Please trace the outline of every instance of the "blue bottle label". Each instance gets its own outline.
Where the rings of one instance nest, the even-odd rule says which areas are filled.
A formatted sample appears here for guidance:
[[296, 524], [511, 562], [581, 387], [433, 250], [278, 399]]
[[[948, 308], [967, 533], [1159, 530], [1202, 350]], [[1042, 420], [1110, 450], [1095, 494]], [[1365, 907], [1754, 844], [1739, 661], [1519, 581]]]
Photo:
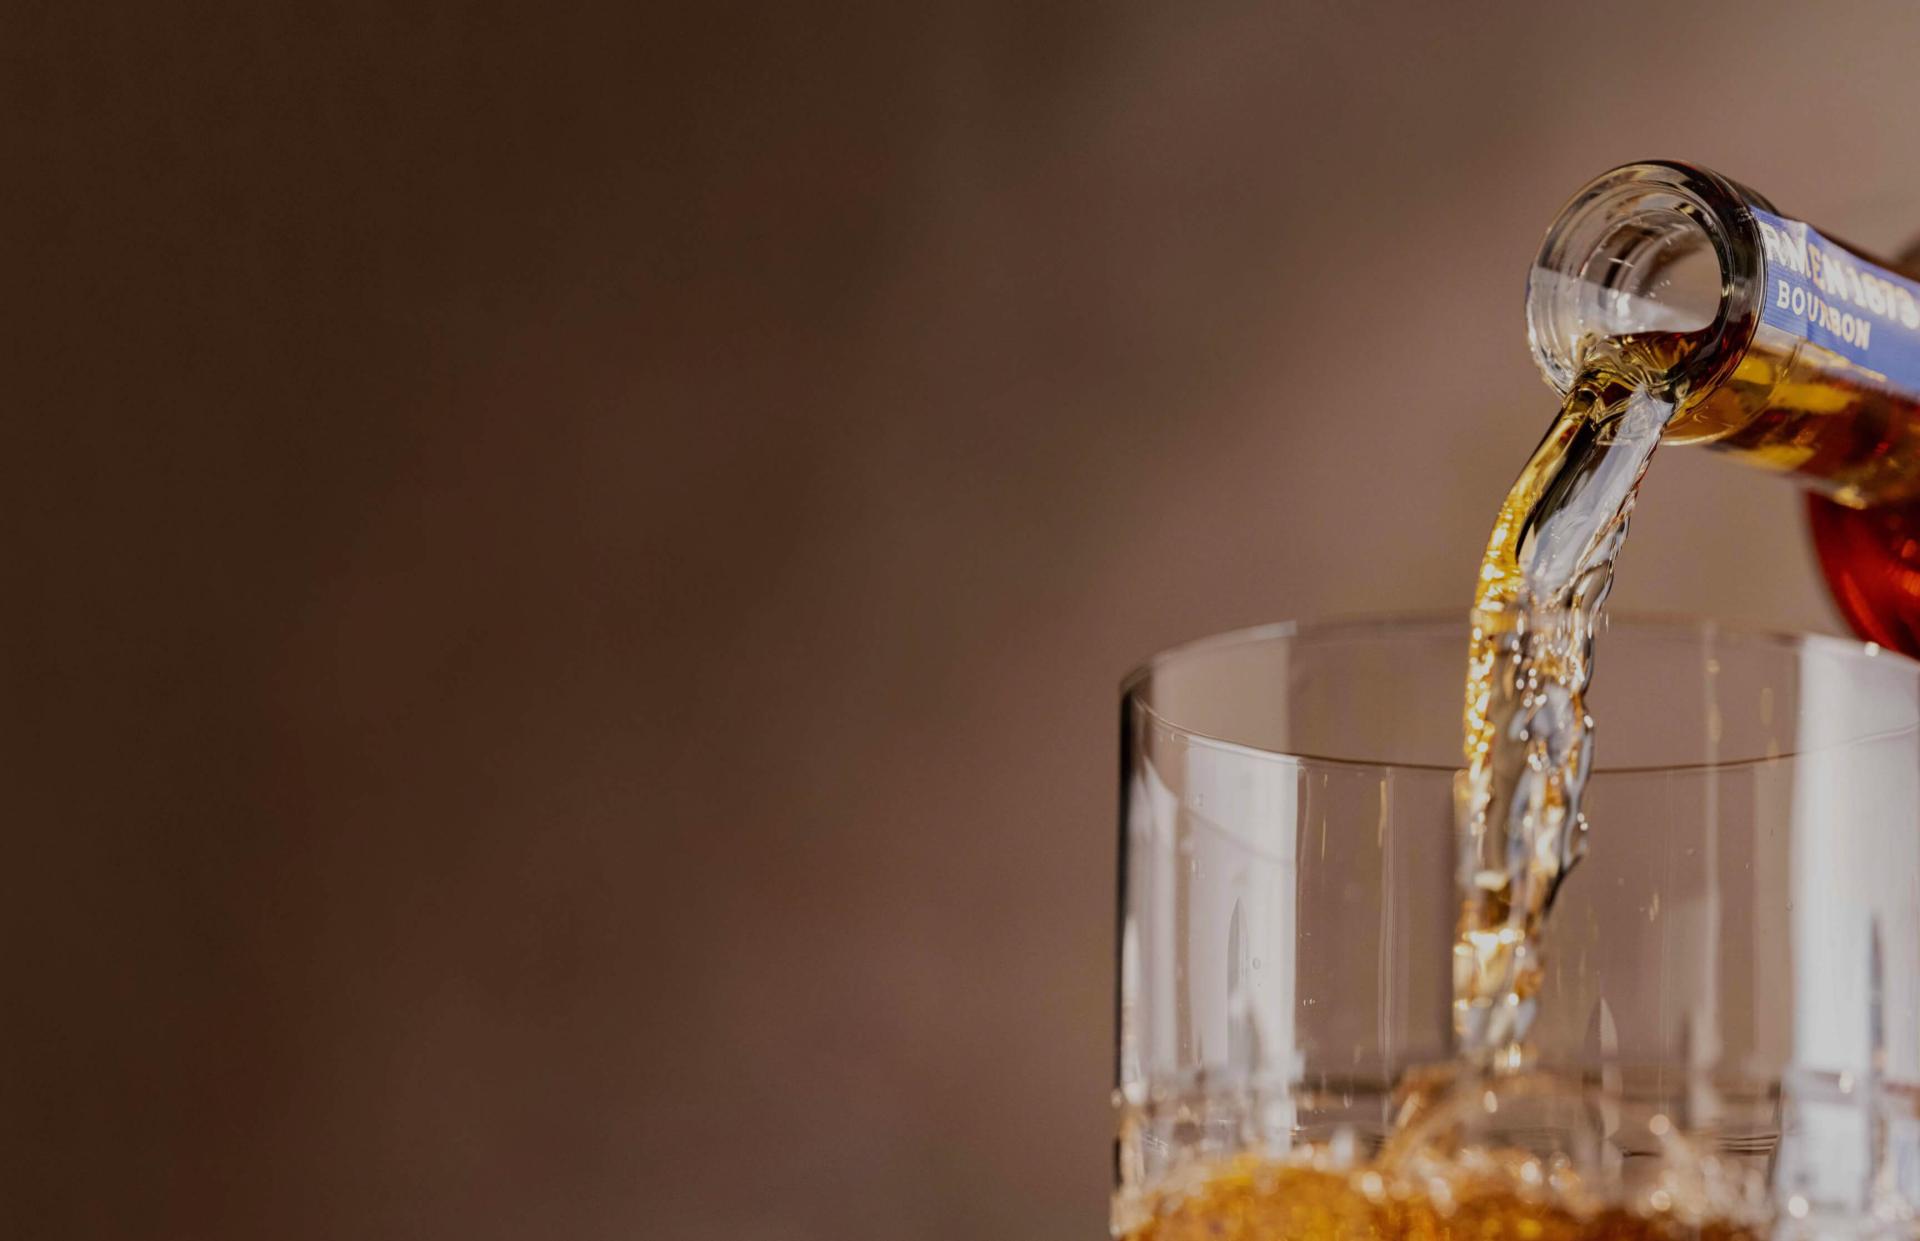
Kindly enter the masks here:
[[1920, 283], [1863, 261], [1800, 222], [1753, 210], [1762, 237], [1765, 261], [1762, 322], [1813, 343], [1905, 390], [1920, 392]]

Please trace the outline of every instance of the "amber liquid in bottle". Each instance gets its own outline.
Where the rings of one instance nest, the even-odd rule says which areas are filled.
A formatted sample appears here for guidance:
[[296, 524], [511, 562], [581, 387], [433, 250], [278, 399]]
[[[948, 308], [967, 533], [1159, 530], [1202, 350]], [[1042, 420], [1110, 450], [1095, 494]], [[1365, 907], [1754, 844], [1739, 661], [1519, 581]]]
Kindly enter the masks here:
[[1730, 379], [1683, 410], [1669, 428], [1668, 443], [1699, 439], [1762, 468], [1796, 474], [1809, 485], [1808, 512], [1811, 535], [1825, 579], [1836, 605], [1859, 637], [1920, 657], [1920, 396], [1894, 388], [1885, 379], [1807, 342], [1794, 340], [1763, 326]]
[[1813, 540], [1825, 578], [1837, 605], [1859, 637], [1920, 657], [1920, 502], [1909, 501], [1857, 511], [1811, 494], [1807, 511]]

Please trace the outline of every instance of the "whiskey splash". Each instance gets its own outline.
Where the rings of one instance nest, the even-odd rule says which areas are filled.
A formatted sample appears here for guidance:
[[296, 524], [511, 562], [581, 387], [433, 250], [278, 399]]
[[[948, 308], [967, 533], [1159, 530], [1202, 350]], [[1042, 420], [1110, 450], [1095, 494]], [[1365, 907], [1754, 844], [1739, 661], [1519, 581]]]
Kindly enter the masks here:
[[[1126, 1235], [1126, 1241], [1621, 1241], [1758, 1241], [1769, 1234], [1763, 1211], [1692, 1185], [1647, 1193], [1644, 1201], [1625, 1203], [1596, 1197], [1563, 1165], [1518, 1151], [1470, 1152], [1452, 1166], [1411, 1176], [1366, 1163], [1344, 1165], [1324, 1148], [1314, 1148], [1282, 1162], [1264, 1162], [1248, 1155], [1232, 1162], [1190, 1193], [1166, 1195], [1146, 1223]], [[1707, 1213], [1685, 1209], [1687, 1204], [1711, 1206]]]

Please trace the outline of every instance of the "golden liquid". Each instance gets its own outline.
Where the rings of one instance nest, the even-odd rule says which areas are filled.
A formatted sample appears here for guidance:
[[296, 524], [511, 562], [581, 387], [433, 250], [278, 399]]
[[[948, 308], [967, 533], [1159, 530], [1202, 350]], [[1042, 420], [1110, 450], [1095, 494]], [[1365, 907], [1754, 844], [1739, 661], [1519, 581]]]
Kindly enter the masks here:
[[[1464, 1055], [1496, 1062], [1519, 1062], [1543, 972], [1543, 931], [1554, 893], [1584, 848], [1579, 796], [1592, 745], [1583, 697], [1590, 674], [1591, 637], [1633, 502], [1634, 487], [1580, 490], [1582, 479], [1609, 468], [1641, 472], [1657, 443], [1705, 442], [1765, 469], [1795, 473], [1847, 507], [1880, 506], [1879, 525], [1897, 502], [1920, 498], [1920, 397], [1827, 350], [1762, 324], [1729, 378], [1695, 397], [1670, 380], [1697, 342], [1684, 333], [1638, 333], [1597, 342], [1554, 423], [1501, 504], [1477, 578], [1463, 720], [1465, 772], [1457, 798], [1463, 845], [1458, 883], [1461, 904], [1454, 953], [1455, 1030]], [[1539, 562], [1527, 543], [1555, 521], [1590, 544], [1576, 570], [1529, 581]], [[1615, 433], [1636, 401], [1658, 407], [1650, 416], [1665, 422], [1655, 439]], [[1843, 591], [1841, 601], [1860, 626], [1861, 590]], [[1835, 558], [1823, 543], [1823, 563], [1838, 590]], [[1539, 717], [1542, 695], [1559, 695], [1548, 718]]]
[[1820, 347], [1762, 323], [1731, 377], [1698, 399], [1685, 403], [1665, 435], [1669, 443], [1707, 442], [1761, 468], [1788, 473], [1840, 503], [1856, 509], [1920, 498], [1920, 393], [1894, 387], [1885, 378]]
[[1150, 1218], [1125, 1235], [1126, 1241], [1465, 1241], [1758, 1241], [1767, 1231], [1758, 1222], [1688, 1215], [1683, 1204], [1659, 1201], [1628, 1206], [1587, 1201], [1577, 1185], [1563, 1184], [1566, 1173], [1521, 1154], [1487, 1160], [1494, 1171], [1462, 1172], [1409, 1184], [1368, 1165], [1340, 1171], [1311, 1155], [1280, 1164], [1248, 1156], [1231, 1162], [1191, 1193], [1165, 1195], [1155, 1203]]
[[1455, 791], [1462, 843], [1457, 880], [1460, 904], [1453, 958], [1454, 1027], [1460, 1052], [1473, 1061], [1519, 1063], [1543, 973], [1542, 934], [1554, 893], [1583, 850], [1585, 825], [1578, 804], [1591, 759], [1592, 725], [1583, 701], [1590, 677], [1592, 640], [1641, 478], [1681, 399], [1667, 382], [1681, 338], [1669, 334], [1619, 338], [1598, 349], [1500, 507], [1476, 581], [1464, 709], [1464, 771]]

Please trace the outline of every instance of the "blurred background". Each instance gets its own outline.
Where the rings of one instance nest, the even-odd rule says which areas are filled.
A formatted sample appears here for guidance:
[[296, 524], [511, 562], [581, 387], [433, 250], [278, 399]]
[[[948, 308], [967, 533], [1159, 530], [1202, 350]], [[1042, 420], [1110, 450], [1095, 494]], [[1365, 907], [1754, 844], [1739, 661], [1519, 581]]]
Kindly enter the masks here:
[[[1133, 663], [1166, 644], [1267, 619], [1464, 605], [1493, 509], [1552, 408], [1523, 344], [1520, 290], [1536, 242], [1564, 198], [1595, 172], [1640, 157], [1700, 160], [1858, 245], [1893, 250], [1920, 233], [1920, 13], [1905, 5], [1244, 4], [226, 5], [10, 5], [0, 17], [7, 605], [0, 613], [8, 822], [0, 1221], [25, 1237], [1069, 1238], [1101, 1235], [1109, 1176], [1116, 683]], [[1654, 466], [1614, 603], [1833, 630], [1789, 485], [1679, 449]]]

